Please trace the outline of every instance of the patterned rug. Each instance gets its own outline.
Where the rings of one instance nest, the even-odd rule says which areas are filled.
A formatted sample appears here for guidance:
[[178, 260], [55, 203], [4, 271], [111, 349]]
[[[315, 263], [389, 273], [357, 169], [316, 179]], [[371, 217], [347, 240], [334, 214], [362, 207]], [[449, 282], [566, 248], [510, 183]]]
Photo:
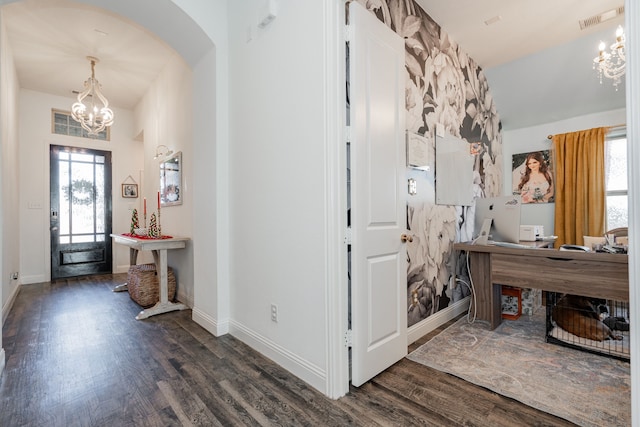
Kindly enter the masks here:
[[505, 321], [493, 331], [489, 330], [487, 322], [468, 323], [465, 316], [454, 324], [407, 356], [410, 360], [453, 375], [533, 407], [560, 417], [582, 426], [631, 426], [630, 367], [629, 363], [544, 342], [545, 328], [544, 308], [532, 316], [523, 316], [515, 321]]

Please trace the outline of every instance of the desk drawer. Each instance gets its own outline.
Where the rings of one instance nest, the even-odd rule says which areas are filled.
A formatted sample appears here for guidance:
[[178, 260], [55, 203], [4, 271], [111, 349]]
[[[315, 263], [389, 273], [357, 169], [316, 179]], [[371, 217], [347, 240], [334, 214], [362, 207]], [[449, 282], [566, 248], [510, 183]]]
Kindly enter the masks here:
[[620, 301], [628, 301], [628, 263], [604, 262], [593, 260], [557, 258], [542, 256], [524, 256], [493, 253], [491, 258], [492, 268], [492, 283], [524, 287], [528, 287], [600, 298], [614, 299]]

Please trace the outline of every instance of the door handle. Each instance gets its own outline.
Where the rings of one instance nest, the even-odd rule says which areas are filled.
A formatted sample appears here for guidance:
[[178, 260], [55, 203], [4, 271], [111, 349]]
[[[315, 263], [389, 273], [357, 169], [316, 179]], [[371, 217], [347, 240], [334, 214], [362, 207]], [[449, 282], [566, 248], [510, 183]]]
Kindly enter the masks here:
[[400, 238], [401, 242], [405, 243], [408, 242], [412, 242], [413, 240], [412, 236], [405, 234], [401, 234]]
[[58, 227], [51, 227], [51, 231], [57, 231], [58, 229]]

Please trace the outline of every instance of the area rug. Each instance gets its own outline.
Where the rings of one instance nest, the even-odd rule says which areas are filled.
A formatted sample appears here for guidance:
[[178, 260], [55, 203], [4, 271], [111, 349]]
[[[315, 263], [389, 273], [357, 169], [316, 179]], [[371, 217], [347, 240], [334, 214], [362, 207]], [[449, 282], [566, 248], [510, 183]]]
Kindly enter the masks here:
[[514, 321], [505, 321], [492, 332], [486, 322], [469, 323], [464, 317], [407, 356], [410, 360], [453, 375], [538, 409], [565, 419], [582, 426], [631, 426], [630, 365], [626, 362], [545, 342], [545, 318], [543, 309], [538, 311], [532, 316], [523, 316]]

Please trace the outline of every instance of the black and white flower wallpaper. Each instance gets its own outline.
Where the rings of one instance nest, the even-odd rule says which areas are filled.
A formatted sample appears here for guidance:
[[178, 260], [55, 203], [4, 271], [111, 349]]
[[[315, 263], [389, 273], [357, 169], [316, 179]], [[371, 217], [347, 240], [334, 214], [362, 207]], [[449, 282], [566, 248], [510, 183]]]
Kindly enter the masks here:
[[[502, 195], [502, 142], [500, 121], [483, 71], [414, 0], [354, 0], [361, 4], [405, 40], [406, 56], [406, 131], [425, 139], [432, 152], [435, 146], [435, 124], [442, 124], [446, 132], [465, 140], [474, 148], [474, 192], [477, 198]], [[457, 259], [453, 247], [454, 242], [471, 240], [473, 231], [473, 207], [435, 205], [435, 171], [408, 169], [407, 177], [417, 180], [418, 196], [409, 196], [407, 211], [407, 226], [414, 238], [408, 245], [408, 279], [407, 290], [408, 326], [413, 325], [469, 294], [469, 288], [462, 282], [449, 285], [452, 274], [468, 282], [464, 259]]]

